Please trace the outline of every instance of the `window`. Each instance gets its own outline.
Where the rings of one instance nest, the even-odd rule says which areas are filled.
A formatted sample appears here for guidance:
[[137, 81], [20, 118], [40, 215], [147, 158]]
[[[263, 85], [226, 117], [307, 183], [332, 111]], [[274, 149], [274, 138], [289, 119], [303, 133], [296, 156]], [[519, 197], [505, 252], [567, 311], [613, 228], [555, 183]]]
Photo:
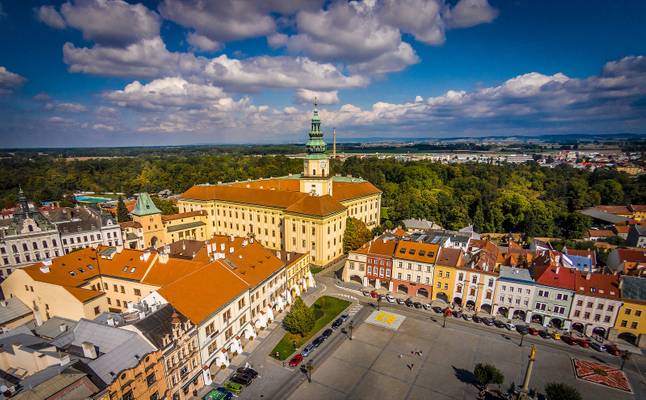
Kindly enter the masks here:
[[582, 300], [578, 300], [577, 302], [577, 306], [581, 306], [583, 305], [583, 301]]
[[610, 321], [611, 317], [609, 316], [605, 316], [604, 318], [604, 322], [606, 323], [610, 323]]
[[125, 393], [124, 393], [121, 399], [122, 400], [134, 400], [134, 396], [132, 392], [132, 390], [129, 390]]
[[626, 315], [630, 315], [632, 310], [630, 308], [626, 308], [624, 312], [625, 314]]
[[625, 327], [627, 326], [627, 322], [626, 320], [622, 320], [620, 325], [622, 326], [620, 327]]
[[502, 291], [506, 291], [506, 286], [504, 285], [502, 285], [501, 289]]
[[206, 326], [205, 330], [205, 334], [208, 336], [211, 336], [215, 331], [215, 327], [214, 322], [211, 322], [210, 324]]
[[156, 381], [155, 375], [154, 372], [152, 373], [146, 377], [146, 380], [148, 387], [152, 386]]
[[590, 314], [589, 312], [585, 312], [584, 315], [584, 319], [589, 319], [590, 315]]
[[238, 308], [241, 309], [245, 307], [245, 300], [246, 299], [242, 298], [238, 301]]
[[158, 392], [153, 393], [150, 397], [150, 400], [159, 400], [159, 397]]
[[141, 292], [140, 289], [135, 288], [134, 290], [134, 294], [137, 296], [141, 296]]
[[638, 323], [636, 322], [632, 322], [631, 325], [631, 329], [637, 329], [638, 325]]
[[477, 277], [475, 274], [472, 278], [472, 283], [475, 284], [477, 283]]
[[635, 316], [638, 317], [640, 317], [642, 313], [642, 311], [640, 310], [636, 310], [635, 312]]
[[233, 329], [230, 327], [225, 333], [225, 340], [226, 340], [230, 339], [233, 335]]
[[94, 311], [95, 315], [99, 315], [100, 313], [100, 308], [101, 307], [98, 306], [94, 307]]
[[608, 311], [612, 312], [614, 310], [614, 306], [612, 305], [608, 305], [607, 310]]
[[122, 293], [126, 294], [125, 293], [125, 289], [123, 285], [120, 286], [121, 292]]
[[574, 314], [574, 316], [578, 318], [579, 316], [580, 318], [580, 311], [578, 310], [576, 310]]
[[603, 308], [603, 303], [599, 303], [597, 306], [598, 311], [599, 310], [603, 310], [604, 306]]

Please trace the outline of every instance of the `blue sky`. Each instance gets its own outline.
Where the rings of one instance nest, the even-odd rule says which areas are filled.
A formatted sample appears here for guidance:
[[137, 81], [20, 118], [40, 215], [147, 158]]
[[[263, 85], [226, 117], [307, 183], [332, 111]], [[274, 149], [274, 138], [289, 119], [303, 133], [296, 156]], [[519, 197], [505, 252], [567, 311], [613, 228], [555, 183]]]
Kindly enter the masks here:
[[312, 98], [318, 97], [325, 131], [336, 126], [339, 137], [359, 140], [363, 137], [422, 137], [473, 136], [508, 134], [646, 132], [646, 1], [590, 1], [378, 0], [359, 2], [307, 0], [229, 1], [207, 2], [170, 0], [141, 2], [115, 0], [23, 1], [0, 0], [0, 147], [18, 147], [301, 142], [306, 134]]

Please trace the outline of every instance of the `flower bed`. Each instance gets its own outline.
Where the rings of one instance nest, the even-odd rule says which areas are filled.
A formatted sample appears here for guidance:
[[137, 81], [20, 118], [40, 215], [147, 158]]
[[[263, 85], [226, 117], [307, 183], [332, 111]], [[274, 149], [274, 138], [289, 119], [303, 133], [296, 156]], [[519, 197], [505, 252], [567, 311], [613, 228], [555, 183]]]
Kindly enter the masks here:
[[633, 393], [629, 382], [624, 372], [611, 366], [586, 360], [572, 359], [576, 377], [582, 380], [602, 385], [630, 393]]

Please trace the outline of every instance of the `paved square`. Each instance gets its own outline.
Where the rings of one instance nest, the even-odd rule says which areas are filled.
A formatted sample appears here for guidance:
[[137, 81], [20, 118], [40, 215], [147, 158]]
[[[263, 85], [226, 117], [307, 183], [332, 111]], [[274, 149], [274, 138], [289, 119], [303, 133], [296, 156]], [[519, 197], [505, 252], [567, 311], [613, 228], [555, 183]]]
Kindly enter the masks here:
[[[440, 322], [409, 317], [403, 319], [397, 331], [372, 324], [362, 323], [354, 331], [352, 341], [344, 341], [329, 358], [314, 370], [312, 383], [302, 383], [291, 396], [291, 400], [332, 399], [408, 399], [471, 400], [476, 397], [478, 390], [474, 384], [473, 369], [477, 362], [491, 362], [503, 372], [505, 379], [502, 387], [506, 389], [513, 381], [518, 387], [522, 382], [528, 359], [530, 340], [526, 340], [524, 347], [518, 347], [518, 338], [503, 330], [490, 330], [475, 325], [451, 323], [443, 329]], [[536, 344], [538, 354], [530, 387], [542, 390], [549, 382], [561, 382], [577, 387], [585, 400], [628, 400], [646, 398], [646, 384], [633, 367], [626, 369], [626, 374], [635, 391], [634, 395], [582, 381], [576, 378], [573, 371], [570, 351], [578, 353], [577, 358], [594, 360], [616, 368], [620, 361], [617, 357], [572, 347], [563, 346], [551, 340], [542, 342], [538, 340]], [[644, 369], [644, 360], [639, 358], [639, 367]]]

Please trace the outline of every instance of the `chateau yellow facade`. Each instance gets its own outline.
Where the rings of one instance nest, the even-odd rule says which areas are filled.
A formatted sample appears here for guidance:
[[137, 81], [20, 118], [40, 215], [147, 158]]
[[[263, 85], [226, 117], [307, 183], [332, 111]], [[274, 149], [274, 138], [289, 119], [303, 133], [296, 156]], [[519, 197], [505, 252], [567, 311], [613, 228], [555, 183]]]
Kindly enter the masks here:
[[303, 174], [282, 177], [239, 182], [199, 185], [194, 186], [180, 196], [178, 207], [181, 213], [203, 211], [206, 216], [206, 234], [243, 236], [252, 237], [261, 242], [265, 247], [290, 252], [309, 253], [312, 264], [325, 265], [342, 255], [343, 251], [342, 243], [347, 217], [353, 217], [363, 221], [370, 230], [379, 225], [381, 209], [381, 191], [364, 179], [330, 174], [330, 163], [326, 153], [317, 110], [315, 108], [307, 145], [308, 155], [304, 158]]

